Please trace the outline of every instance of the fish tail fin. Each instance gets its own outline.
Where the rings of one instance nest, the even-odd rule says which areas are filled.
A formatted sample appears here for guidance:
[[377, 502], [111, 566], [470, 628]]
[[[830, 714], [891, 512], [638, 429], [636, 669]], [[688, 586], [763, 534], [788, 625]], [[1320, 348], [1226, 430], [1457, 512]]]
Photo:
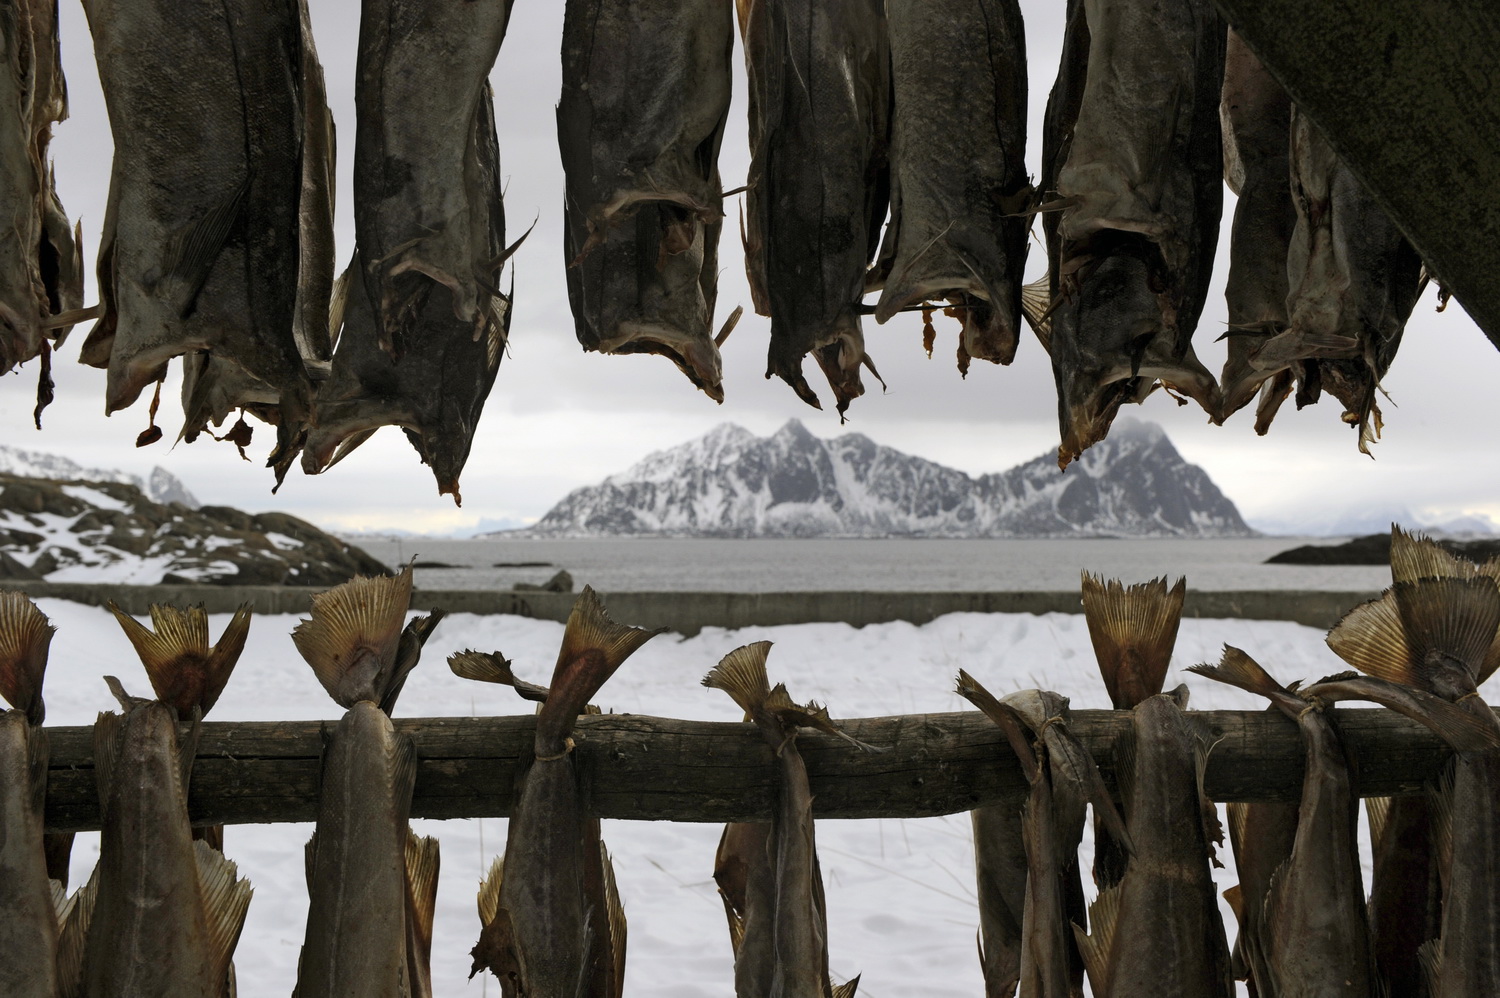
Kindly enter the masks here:
[[605, 998], [618, 998], [622, 995], [626, 961], [626, 950], [628, 927], [611, 859], [607, 849], [601, 840], [599, 847], [604, 879], [604, 894], [609, 934], [609, 944], [613, 967], [613, 993]]
[[407, 897], [406, 944], [407, 978], [414, 984], [413, 995], [431, 995], [430, 972], [433, 927], [440, 861], [438, 839], [431, 837], [422, 837], [408, 831], [404, 853]]
[[1345, 673], [1322, 680], [1303, 690], [1304, 695], [1332, 701], [1354, 699], [1374, 702], [1400, 713], [1426, 726], [1457, 751], [1480, 751], [1500, 745], [1500, 729], [1483, 714], [1473, 713], [1441, 697], [1424, 690], [1354, 673]]
[[1352, 608], [1327, 634], [1325, 640], [1332, 651], [1352, 667], [1369, 676], [1421, 689], [1429, 689], [1427, 678], [1412, 660], [1412, 654], [1392, 590], [1378, 598], [1366, 601]]
[[153, 628], [146, 627], [111, 603], [110, 608], [141, 660], [153, 689], [159, 699], [177, 709], [180, 716], [189, 716], [195, 708], [205, 715], [216, 702], [237, 662], [246, 642], [252, 611], [251, 603], [239, 607], [217, 643], [210, 648], [207, 615], [202, 603], [186, 609], [164, 604], [152, 604], [149, 608]]
[[88, 880], [68, 899], [65, 910], [59, 912], [59, 934], [56, 953], [56, 975], [59, 998], [81, 998], [83, 991], [83, 962], [86, 942], [94, 914], [98, 892], [99, 870], [97, 866]]
[[237, 876], [237, 866], [205, 842], [194, 841], [194, 851], [208, 935], [209, 951], [214, 981], [225, 981], [229, 974], [233, 953], [242, 930], [253, 890], [248, 880]]
[[550, 686], [549, 695], [539, 712], [536, 727], [537, 753], [552, 755], [562, 751], [578, 715], [623, 662], [647, 641], [666, 629], [647, 630], [616, 623], [608, 614], [602, 601], [592, 587], [586, 585], [570, 612]]
[[47, 617], [23, 592], [0, 592], [0, 695], [15, 708], [24, 711], [31, 725], [41, 725], [46, 715], [41, 692], [51, 639], [55, 632]]
[[1051, 325], [1051, 315], [1054, 306], [1051, 300], [1050, 275], [1044, 274], [1034, 281], [1021, 286], [1021, 302], [1023, 315], [1045, 349], [1050, 353]]
[[1225, 644], [1219, 665], [1201, 664], [1189, 667], [1188, 671], [1219, 681], [1267, 698], [1285, 713], [1295, 719], [1308, 704], [1274, 679], [1257, 662], [1241, 649]]
[[956, 692], [976, 707], [1001, 729], [1015, 754], [1028, 783], [1034, 783], [1038, 777], [1038, 761], [1032, 743], [1032, 733], [1022, 717], [1013, 707], [998, 700], [981, 684], [961, 668], [956, 678]]
[[1097, 995], [1109, 994], [1110, 968], [1115, 936], [1118, 925], [1121, 890], [1116, 886], [1101, 890], [1097, 898], [1088, 908], [1088, 921], [1092, 931], [1087, 931], [1076, 923], [1071, 926], [1092, 991]]
[[766, 668], [766, 661], [773, 642], [759, 641], [732, 650], [702, 679], [702, 685], [726, 692], [745, 713], [748, 719], [762, 711], [771, 694]]
[[855, 998], [860, 980], [862, 975], [857, 975], [840, 985], [834, 986], [831, 989], [832, 998]]
[[404, 628], [399, 641], [395, 664], [388, 674], [388, 678], [379, 703], [380, 709], [388, 715], [392, 715], [397, 700], [408, 676], [418, 663], [425, 643], [437, 625], [447, 615], [445, 610], [434, 608], [429, 614], [411, 619]]
[[499, 652], [483, 653], [468, 648], [450, 655], [447, 661], [450, 669], [456, 676], [476, 681], [511, 686], [521, 698], [538, 702], [545, 702], [549, 691], [546, 687], [527, 682], [516, 677], [511, 668], [512, 663]]
[[1489, 578], [1477, 577], [1469, 579], [1449, 578], [1425, 579], [1415, 583], [1398, 583], [1393, 587], [1398, 611], [1416, 663], [1426, 664], [1434, 655], [1445, 656], [1461, 662], [1476, 682], [1483, 662], [1500, 631], [1500, 591]]
[[1475, 578], [1481, 574], [1481, 567], [1448, 551], [1427, 535], [1418, 533], [1409, 533], [1396, 524], [1392, 524], [1390, 544], [1390, 564], [1393, 582], [1414, 582], [1426, 578]]
[[861, 751], [882, 752], [889, 749], [870, 745], [855, 738], [833, 722], [826, 706], [813, 701], [803, 705], [795, 703], [791, 698], [784, 684], [779, 683], [769, 692], [764, 705], [765, 710], [776, 717], [784, 727], [811, 727], [840, 738]]
[[299, 621], [292, 633], [293, 642], [327, 692], [346, 710], [360, 700], [381, 701], [400, 646], [403, 626], [412, 591], [412, 564], [394, 577], [358, 577], [311, 598], [311, 618]]
[[1142, 700], [1161, 692], [1174, 645], [1185, 599], [1185, 577], [1169, 590], [1165, 577], [1126, 587], [1117, 580], [1105, 581], [1086, 572], [1082, 576], [1082, 603], [1097, 661], [1115, 709], [1132, 709]]
[[515, 945], [514, 929], [509, 912], [501, 902], [504, 868], [504, 858], [497, 855], [481, 885], [477, 897], [477, 905], [482, 927], [480, 937], [471, 951], [472, 963], [470, 978], [488, 968], [501, 983], [503, 992], [509, 994], [524, 980], [520, 957]]

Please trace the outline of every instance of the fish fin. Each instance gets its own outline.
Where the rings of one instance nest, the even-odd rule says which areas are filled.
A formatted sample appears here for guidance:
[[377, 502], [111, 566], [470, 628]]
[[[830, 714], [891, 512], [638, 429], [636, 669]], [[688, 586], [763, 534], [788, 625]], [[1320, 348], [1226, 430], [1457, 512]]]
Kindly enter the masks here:
[[890, 747], [879, 747], [858, 740], [833, 722], [826, 706], [813, 701], [805, 705], [799, 705], [792, 701], [783, 684], [777, 684], [766, 703], [767, 709], [772, 710], [783, 725], [790, 727], [810, 727], [840, 738], [861, 751], [872, 752], [886, 752]]
[[842, 984], [831, 987], [831, 992], [832, 998], [855, 998], [860, 980], [862, 975], [857, 975]]
[[956, 678], [956, 692], [974, 705], [1002, 730], [1014, 753], [1029, 784], [1034, 784], [1040, 775], [1037, 754], [1032, 742], [1033, 735], [1023, 716], [1012, 706], [998, 700], [981, 684], [961, 668]]
[[1223, 826], [1218, 814], [1217, 806], [1208, 795], [1206, 791], [1206, 774], [1213, 747], [1218, 742], [1210, 742], [1200, 737], [1194, 748], [1194, 759], [1201, 827], [1209, 852], [1209, 858], [1213, 866], [1223, 868], [1224, 864], [1217, 855], [1217, 847], [1222, 847], [1224, 840]]
[[1423, 690], [1371, 677], [1348, 673], [1322, 680], [1304, 689], [1304, 695], [1332, 701], [1358, 699], [1374, 702], [1400, 713], [1426, 726], [1457, 751], [1479, 751], [1500, 745], [1500, 729], [1481, 714], [1475, 714], [1441, 697]]
[[1088, 921], [1093, 930], [1090, 934], [1074, 922], [1073, 931], [1092, 991], [1098, 996], [1109, 992], [1109, 974], [1122, 892], [1119, 886], [1103, 889], [1088, 910]]
[[1116, 738], [1112, 748], [1112, 755], [1114, 760], [1116, 782], [1127, 814], [1131, 810], [1134, 790], [1136, 757], [1136, 739], [1133, 727], [1126, 727]]
[[1453, 860], [1453, 797], [1455, 786], [1455, 765], [1451, 760], [1440, 772], [1436, 792], [1431, 795], [1433, 806], [1431, 810], [1433, 844], [1440, 870], [1444, 871], [1445, 881]]
[[35, 726], [42, 725], [45, 716], [42, 689], [50, 642], [56, 630], [36, 605], [22, 592], [0, 592], [0, 695], [15, 708], [26, 712], [28, 722]]
[[610, 938], [609, 945], [613, 960], [615, 993], [605, 998], [620, 998], [623, 988], [626, 960], [628, 927], [611, 859], [607, 849], [601, 840], [599, 847], [604, 879], [604, 892]]
[[1482, 574], [1481, 567], [1448, 551], [1427, 535], [1409, 533], [1396, 524], [1391, 526], [1390, 564], [1393, 582], [1414, 582], [1426, 578], [1475, 578]]
[[210, 964], [214, 981], [224, 981], [228, 975], [234, 950], [242, 930], [253, 890], [248, 880], [237, 876], [237, 866], [202, 840], [194, 842], [195, 858], [208, 938]]
[[1097, 661], [1114, 708], [1129, 710], [1148, 697], [1161, 692], [1175, 642], [1185, 596], [1185, 577], [1169, 591], [1164, 577], [1125, 588], [1117, 579], [1106, 582], [1086, 572], [1082, 576], [1082, 603]]
[[772, 641], [759, 641], [735, 649], [724, 656], [720, 661], [702, 680], [702, 685], [727, 692], [748, 717], [761, 711], [772, 692], [766, 670], [766, 662]]
[[91, 927], [98, 893], [99, 867], [96, 866], [89, 879], [70, 897], [66, 916], [60, 919], [55, 963], [59, 998], [83, 998], [83, 961], [87, 937]]
[[94, 765], [102, 818], [107, 818], [107, 810], [119, 746], [122, 716], [112, 712], [99, 712], [93, 728], [93, 743]]
[[304, 869], [307, 886], [310, 892], [314, 882], [316, 866], [317, 844], [318, 840], [316, 830], [311, 834], [304, 847]]
[[[404, 853], [405, 863], [407, 900], [407, 923], [406, 932], [408, 977], [411, 982], [430, 982], [430, 968], [435, 908], [440, 860], [438, 839], [431, 837], [422, 837], [408, 831]], [[425, 991], [430, 995], [430, 986], [417, 989], [418, 993]]]
[[1411, 653], [1392, 591], [1388, 591], [1379, 598], [1366, 601], [1354, 607], [1328, 632], [1325, 640], [1332, 651], [1347, 663], [1365, 674], [1391, 682], [1427, 689], [1425, 678], [1413, 668]]
[[184, 226], [168, 237], [164, 251], [167, 267], [164, 277], [177, 285], [169, 293], [182, 295], [178, 314], [183, 318], [190, 316], [196, 308], [197, 299], [207, 279], [240, 215], [250, 188], [250, 178], [248, 174], [238, 188], [196, 221]]
[[1488, 578], [1479, 577], [1471, 579], [1445, 578], [1422, 580], [1416, 583], [1398, 583], [1393, 588], [1400, 619], [1412, 649], [1414, 665], [1427, 665], [1436, 654], [1461, 662], [1476, 682], [1481, 665], [1500, 631], [1500, 589]]
[[1442, 993], [1441, 981], [1442, 977], [1442, 956], [1440, 944], [1440, 939], [1434, 938], [1423, 943], [1419, 946], [1417, 952], [1418, 960], [1423, 970], [1429, 993], [1434, 995]]
[[1237, 858], [1246, 840], [1246, 834], [1248, 829], [1251, 812], [1249, 804], [1238, 802], [1228, 802], [1226, 808], [1231, 846], [1232, 850]]
[[492, 862], [489, 872], [481, 883], [477, 898], [477, 907], [482, 926], [488, 926], [497, 916], [500, 906], [501, 887], [503, 882], [504, 856], [496, 856]]
[[1252, 658], [1242, 650], [1226, 644], [1223, 649], [1221, 661], [1217, 666], [1205, 663], [1189, 667], [1188, 671], [1222, 682], [1267, 698], [1287, 715], [1295, 719], [1307, 705], [1305, 701], [1291, 692], [1272, 677]]
[[393, 714], [395, 705], [407, 677], [419, 662], [422, 649], [436, 626], [446, 615], [446, 611], [434, 608], [429, 614], [411, 619], [401, 633], [394, 666], [389, 672], [385, 690], [379, 703], [380, 708], [389, 716]]
[[1243, 891], [1240, 884], [1235, 884], [1222, 892], [1222, 896], [1237, 920], [1242, 922], [1244, 915]]
[[1050, 275], [1044, 274], [1035, 281], [1023, 285], [1021, 289], [1021, 302], [1023, 315], [1045, 349], [1050, 353], [1052, 303], [1050, 297]]
[[412, 567], [410, 563], [395, 577], [356, 577], [350, 581], [325, 592], [312, 595], [311, 619], [301, 619], [291, 634], [295, 645], [328, 693], [346, 710], [361, 699], [379, 703], [401, 643], [403, 625], [410, 602], [412, 586]]
[[1364, 800], [1372, 844], [1376, 852], [1380, 852], [1380, 843], [1384, 838], [1389, 819], [1389, 812], [1391, 804], [1391, 797], [1369, 797]]
[[663, 632], [665, 628], [650, 630], [620, 624], [611, 619], [603, 603], [591, 586], [585, 585], [569, 615], [547, 699], [539, 711], [536, 728], [536, 745], [550, 754], [562, 751], [566, 740], [584, 707], [625, 660], [651, 638]]
[[512, 663], [499, 652], [487, 653], [467, 649], [450, 655], [447, 661], [451, 671], [459, 677], [477, 681], [511, 686], [522, 698], [537, 702], [545, 702], [548, 692], [548, 688], [516, 678], [511, 668]]
[[180, 716], [189, 716], [195, 708], [206, 714], [218, 699], [243, 649], [247, 637], [252, 610], [249, 603], [240, 606], [217, 644], [210, 649], [207, 615], [202, 603], [186, 609], [164, 604], [151, 604], [149, 610], [153, 626], [149, 629], [111, 603], [110, 608], [140, 658], [157, 697], [177, 710]]

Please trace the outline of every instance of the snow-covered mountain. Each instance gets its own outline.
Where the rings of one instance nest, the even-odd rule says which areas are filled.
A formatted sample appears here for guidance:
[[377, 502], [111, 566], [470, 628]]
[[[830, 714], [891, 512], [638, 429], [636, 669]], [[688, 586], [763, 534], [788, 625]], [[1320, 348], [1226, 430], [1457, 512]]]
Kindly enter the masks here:
[[524, 534], [536, 536], [653, 535], [739, 537], [870, 537], [1247, 536], [1254, 533], [1203, 470], [1184, 461], [1159, 426], [1130, 419], [1117, 420], [1108, 438], [1060, 473], [1051, 452], [1004, 472], [976, 477], [881, 445], [858, 433], [823, 441], [793, 418], [772, 436], [763, 439], [734, 424], [723, 424], [695, 441], [650, 455], [629, 470], [570, 493]]
[[65, 481], [115, 482], [136, 486], [148, 499], [158, 503], [179, 502], [195, 510], [202, 505], [177, 477], [159, 466], [155, 467], [147, 479], [120, 470], [86, 468], [67, 458], [49, 453], [29, 451], [0, 444], [0, 474]]

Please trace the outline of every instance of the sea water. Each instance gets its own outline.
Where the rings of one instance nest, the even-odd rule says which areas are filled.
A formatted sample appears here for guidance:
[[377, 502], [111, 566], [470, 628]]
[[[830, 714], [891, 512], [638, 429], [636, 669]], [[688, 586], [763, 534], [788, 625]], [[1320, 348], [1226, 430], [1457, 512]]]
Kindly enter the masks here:
[[[721, 592], [828, 591], [1052, 591], [1075, 589], [1084, 570], [1129, 582], [1144, 581], [1158, 575], [1186, 576], [1190, 588], [1215, 591], [1297, 589], [1377, 592], [1391, 583], [1385, 566], [1301, 566], [1264, 564], [1268, 557], [1308, 539], [1259, 537], [1227, 539], [761, 539], [593, 539], [357, 540], [358, 545], [392, 566], [417, 558], [416, 585], [428, 589], [509, 589], [516, 583], [541, 584], [562, 568], [572, 575], [576, 588], [588, 583], [601, 591], [698, 591]], [[452, 567], [422, 567], [435, 562]]]

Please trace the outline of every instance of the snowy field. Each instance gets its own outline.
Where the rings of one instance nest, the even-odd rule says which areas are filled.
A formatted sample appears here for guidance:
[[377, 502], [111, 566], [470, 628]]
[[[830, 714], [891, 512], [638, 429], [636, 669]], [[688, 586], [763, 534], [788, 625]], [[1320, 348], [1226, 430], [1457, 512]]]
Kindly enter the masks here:
[[[952, 691], [956, 671], [963, 666], [996, 694], [1042, 686], [1069, 696], [1075, 709], [1108, 706], [1082, 617], [1075, 615], [951, 614], [923, 626], [818, 624], [707, 631], [688, 640], [667, 633], [649, 642], [624, 665], [597, 698], [606, 711], [731, 721], [740, 715], [725, 693], [701, 687], [699, 680], [729, 649], [765, 638], [775, 642], [769, 664], [772, 681], [785, 680], [794, 698], [826, 700], [835, 718], [973, 709]], [[862, 972], [860, 996], [972, 996], [984, 993], [974, 946], [977, 919], [968, 816], [959, 814], [930, 819], [820, 821], [817, 832], [830, 921], [830, 960], [835, 982]], [[711, 878], [718, 825], [610, 820], [604, 824], [629, 922], [627, 992], [673, 998], [732, 995], [732, 957], [722, 907]], [[242, 998], [280, 998], [291, 993], [307, 908], [302, 853], [311, 825], [229, 826], [224, 848], [256, 888], [236, 960]], [[527, 706], [507, 690], [458, 679], [445, 668], [447, 654], [467, 647], [504, 652], [520, 677], [546, 683], [563, 633], [561, 624], [515, 617], [457, 614], [439, 624], [395, 711], [404, 717], [524, 713]], [[88, 724], [115, 705], [100, 676], [117, 674], [131, 693], [150, 696], [149, 683], [117, 624], [101, 609], [46, 598], [38, 602], [57, 627], [45, 689], [49, 725]], [[442, 864], [433, 953], [434, 993], [440, 996], [500, 994], [494, 979], [466, 980], [479, 925], [474, 903], [477, 882], [505, 841], [505, 819], [412, 822], [416, 831], [441, 839]], [[1225, 642], [1245, 649], [1281, 681], [1321, 676], [1342, 669], [1318, 630], [1289, 623], [1227, 620], [1183, 620], [1167, 687], [1188, 681], [1194, 707], [1262, 709], [1263, 700], [1182, 671], [1191, 664], [1217, 660]], [[341, 713], [297, 654], [289, 637], [295, 616], [256, 617], [242, 658], [210, 720], [335, 719]], [[97, 856], [98, 836], [80, 834], [73, 856], [73, 887], [87, 877]], [[1221, 889], [1237, 881], [1226, 844]], [[210, 631], [216, 639], [229, 617], [214, 615]]]

